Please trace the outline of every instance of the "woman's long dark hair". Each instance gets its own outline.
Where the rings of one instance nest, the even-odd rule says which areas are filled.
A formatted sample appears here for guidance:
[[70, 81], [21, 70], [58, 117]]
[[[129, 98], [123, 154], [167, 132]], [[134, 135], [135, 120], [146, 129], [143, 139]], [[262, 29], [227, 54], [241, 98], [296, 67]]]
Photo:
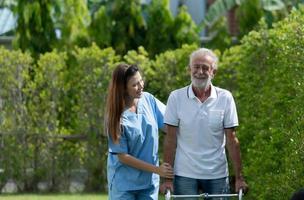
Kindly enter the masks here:
[[107, 133], [115, 143], [118, 143], [121, 133], [121, 124], [120, 126], [121, 116], [125, 107], [125, 98], [127, 94], [126, 86], [129, 79], [138, 72], [139, 68], [135, 65], [128, 65], [123, 63], [118, 65], [114, 70], [112, 74], [112, 78], [110, 84], [109, 84], [107, 100], [105, 118], [106, 116], [106, 125], [105, 123]]

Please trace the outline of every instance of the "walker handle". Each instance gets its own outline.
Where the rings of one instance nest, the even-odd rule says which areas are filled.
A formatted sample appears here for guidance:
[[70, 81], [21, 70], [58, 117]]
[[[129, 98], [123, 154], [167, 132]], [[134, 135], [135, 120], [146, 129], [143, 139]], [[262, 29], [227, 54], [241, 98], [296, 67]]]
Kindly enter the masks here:
[[[171, 197], [171, 192], [168, 188], [166, 191], [165, 198], [165, 200], [170, 200], [172, 196]], [[243, 189], [240, 189], [238, 195], [238, 199], [241, 200], [242, 200], [243, 194]], [[204, 193], [205, 194], [197, 195], [195, 196], [203, 196], [208, 197], [208, 193]], [[177, 196], [179, 196], [179, 195], [172, 195], [174, 196], [178, 198]], [[236, 194], [231, 194], [234, 195], [236, 196]], [[181, 196], [183, 195], [180, 195], [180, 197]]]
[[243, 193], [243, 189], [242, 188], [239, 190], [239, 194], [238, 197], [239, 195], [239, 200], [242, 200]]
[[169, 189], [167, 189], [166, 192], [165, 196], [165, 200], [170, 200], [171, 198], [171, 193]]

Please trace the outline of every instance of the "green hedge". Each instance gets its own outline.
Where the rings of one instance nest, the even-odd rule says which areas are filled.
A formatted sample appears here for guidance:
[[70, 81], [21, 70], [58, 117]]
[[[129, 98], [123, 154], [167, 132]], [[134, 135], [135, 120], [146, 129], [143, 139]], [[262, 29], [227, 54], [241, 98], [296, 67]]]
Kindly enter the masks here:
[[[107, 87], [113, 67], [119, 62], [135, 63], [140, 65], [145, 79], [146, 90], [152, 93], [165, 102], [170, 92], [190, 83], [190, 77], [186, 69], [190, 52], [199, 47], [195, 45], [185, 45], [179, 49], [168, 51], [158, 55], [152, 61], [144, 48], [140, 47], [135, 51], [130, 51], [122, 58], [111, 48], [101, 49], [94, 44], [87, 48], [78, 48], [70, 54], [55, 51], [41, 55], [36, 64], [29, 54], [0, 48], [0, 73], [1, 77], [0, 102], [1, 111], [0, 116], [0, 167], [6, 173], [0, 173], [0, 187], [9, 177], [24, 183], [23, 191], [34, 191], [39, 181], [51, 181], [53, 191], [68, 188], [68, 183], [62, 181], [71, 179], [72, 169], [85, 169], [89, 172], [85, 187], [89, 191], [103, 191], [106, 184], [106, 168], [107, 146], [106, 139], [103, 135], [103, 116]], [[262, 22], [259, 30], [251, 33], [243, 39], [241, 45], [229, 49], [221, 56], [219, 70], [214, 81], [215, 85], [231, 90], [236, 99], [240, 122], [238, 133], [241, 143], [244, 171], [250, 187], [250, 191], [245, 199], [268, 199], [288, 199], [293, 191], [304, 185], [303, 179], [304, 143], [303, 133], [304, 127], [303, 82], [304, 44], [304, 9], [299, 9], [269, 31]]]
[[[0, 174], [0, 187], [11, 178], [21, 183], [20, 190], [25, 191], [36, 191], [38, 182], [49, 182], [51, 186], [50, 191], [67, 191], [72, 174], [74, 169], [86, 169], [88, 173], [86, 184], [87, 191], [99, 191], [105, 189], [106, 181], [106, 170], [107, 144], [106, 139], [103, 135], [103, 116], [107, 89], [112, 70], [118, 62], [134, 63], [140, 65], [146, 80], [146, 89], [158, 96], [165, 102], [171, 88], [168, 84], [176, 87], [182, 83], [181, 77], [166, 83], [167, 87], [163, 88], [158, 87], [160, 81], [164, 82], [168, 80], [167, 76], [178, 77], [186, 73], [185, 67], [187, 58], [190, 52], [198, 46], [186, 45], [175, 51], [171, 51], [159, 56], [155, 61], [149, 60], [148, 54], [143, 47], [139, 47], [137, 51], [130, 51], [123, 57], [119, 56], [112, 48], [101, 49], [94, 44], [87, 48], [77, 48], [71, 54], [55, 51], [40, 55], [36, 64], [29, 54], [18, 51], [11, 51], [0, 47], [0, 66], [1, 84], [0, 97], [1, 101], [0, 126], [1, 153], [0, 160], [0, 167], [5, 172]], [[180, 63], [173, 63], [174, 59]]]
[[303, 133], [304, 127], [304, 98], [303, 94], [304, 75], [303, 58], [304, 46], [304, 8], [293, 12], [288, 18], [275, 25], [273, 29], [267, 31], [262, 21], [260, 30], [256, 32], [252, 32], [244, 38], [241, 45], [230, 49], [226, 51], [222, 58], [220, 69], [223, 76], [220, 77], [219, 83], [230, 87], [235, 94], [239, 112], [240, 123], [239, 132], [244, 163], [244, 170], [246, 175], [251, 189], [246, 199], [271, 199], [282, 200], [289, 199], [292, 193], [300, 187], [304, 185], [304, 181], [303, 177], [304, 171], [303, 165], [304, 161], [304, 137]]

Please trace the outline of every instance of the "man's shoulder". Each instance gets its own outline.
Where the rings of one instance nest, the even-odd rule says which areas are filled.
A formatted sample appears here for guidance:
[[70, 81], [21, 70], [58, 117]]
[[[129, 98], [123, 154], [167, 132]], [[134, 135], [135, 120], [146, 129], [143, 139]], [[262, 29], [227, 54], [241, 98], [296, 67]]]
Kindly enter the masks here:
[[187, 93], [188, 90], [190, 86], [189, 85], [184, 87], [183, 87], [172, 91], [171, 94], [171, 95], [175, 94], [173, 95], [180, 95], [186, 93]]
[[215, 86], [214, 87], [215, 89], [218, 95], [218, 96], [222, 96], [231, 97], [232, 95], [230, 91], [226, 89]]

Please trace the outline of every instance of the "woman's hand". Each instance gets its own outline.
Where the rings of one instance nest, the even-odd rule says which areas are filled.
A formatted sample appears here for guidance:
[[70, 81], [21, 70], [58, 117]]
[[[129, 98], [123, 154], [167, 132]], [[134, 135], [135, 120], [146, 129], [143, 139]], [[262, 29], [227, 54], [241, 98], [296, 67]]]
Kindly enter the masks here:
[[164, 163], [159, 166], [157, 171], [158, 171], [157, 173], [162, 177], [170, 179], [173, 179], [174, 175], [173, 169], [170, 164], [166, 163]]

